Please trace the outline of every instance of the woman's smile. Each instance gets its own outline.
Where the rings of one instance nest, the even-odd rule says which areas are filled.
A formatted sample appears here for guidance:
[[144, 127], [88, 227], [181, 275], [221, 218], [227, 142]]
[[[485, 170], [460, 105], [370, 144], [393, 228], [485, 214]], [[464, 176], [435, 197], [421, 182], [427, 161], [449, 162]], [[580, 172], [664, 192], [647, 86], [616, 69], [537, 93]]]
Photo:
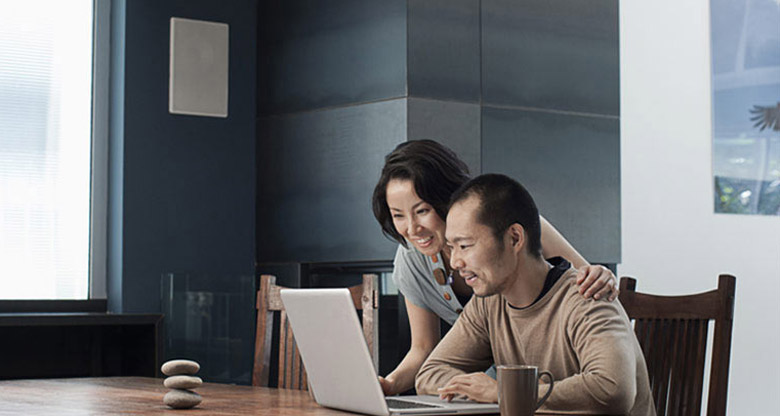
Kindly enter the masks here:
[[394, 179], [389, 181], [386, 190], [386, 198], [396, 231], [422, 253], [431, 256], [435, 255], [441, 251], [444, 246], [445, 223], [431, 205], [420, 198], [416, 192], [412, 180]]

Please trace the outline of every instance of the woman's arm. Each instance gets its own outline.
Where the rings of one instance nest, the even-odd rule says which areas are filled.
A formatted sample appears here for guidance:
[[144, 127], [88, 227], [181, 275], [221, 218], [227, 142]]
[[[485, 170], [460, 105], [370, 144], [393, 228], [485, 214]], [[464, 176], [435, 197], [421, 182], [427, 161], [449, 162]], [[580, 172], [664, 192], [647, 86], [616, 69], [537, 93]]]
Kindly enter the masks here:
[[619, 292], [616, 278], [610, 270], [602, 266], [592, 266], [574, 248], [553, 225], [540, 215], [542, 249], [545, 258], [560, 256], [568, 260], [578, 271], [577, 282], [580, 286], [580, 292], [586, 298], [600, 299], [606, 297], [611, 301], [618, 297]]
[[406, 300], [405, 302], [411, 331], [411, 347], [404, 358], [394, 370], [384, 378], [380, 377], [380, 381], [385, 395], [392, 395], [401, 393], [414, 387], [415, 376], [428, 356], [440, 339], [440, 318], [435, 314]]

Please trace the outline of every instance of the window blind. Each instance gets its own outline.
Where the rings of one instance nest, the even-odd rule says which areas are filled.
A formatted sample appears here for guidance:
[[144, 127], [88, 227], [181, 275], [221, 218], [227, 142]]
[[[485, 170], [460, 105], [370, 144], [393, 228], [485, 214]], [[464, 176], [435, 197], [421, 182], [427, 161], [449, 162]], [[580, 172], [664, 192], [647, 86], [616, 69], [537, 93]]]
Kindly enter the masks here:
[[0, 2], [0, 299], [84, 299], [88, 297], [91, 121], [92, 41], [93, 6], [90, 0], [69, 1], [27, 0]]

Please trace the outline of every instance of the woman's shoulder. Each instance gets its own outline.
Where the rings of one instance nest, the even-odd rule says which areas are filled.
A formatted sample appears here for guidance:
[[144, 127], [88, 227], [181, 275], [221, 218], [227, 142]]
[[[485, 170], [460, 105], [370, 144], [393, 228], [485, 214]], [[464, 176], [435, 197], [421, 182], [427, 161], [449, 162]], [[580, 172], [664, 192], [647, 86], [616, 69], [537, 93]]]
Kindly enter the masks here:
[[425, 280], [426, 276], [430, 275], [431, 264], [429, 259], [424, 255], [412, 247], [404, 247], [399, 244], [394, 262], [394, 278], [398, 281], [416, 282], [420, 284], [419, 280]]
[[396, 252], [395, 261], [397, 263], [400, 261], [407, 263], [411, 263], [419, 265], [423, 265], [428, 263], [427, 257], [418, 251], [417, 249], [410, 245], [407, 247], [402, 246], [404, 245], [399, 244]]

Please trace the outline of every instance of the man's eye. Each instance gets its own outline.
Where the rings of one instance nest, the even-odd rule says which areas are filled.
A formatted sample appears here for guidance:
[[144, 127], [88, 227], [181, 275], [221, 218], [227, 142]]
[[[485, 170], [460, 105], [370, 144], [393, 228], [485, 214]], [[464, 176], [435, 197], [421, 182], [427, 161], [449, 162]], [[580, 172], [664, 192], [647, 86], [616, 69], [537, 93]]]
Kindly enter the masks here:
[[472, 245], [460, 245], [459, 247], [461, 250], [465, 250], [471, 246]]

